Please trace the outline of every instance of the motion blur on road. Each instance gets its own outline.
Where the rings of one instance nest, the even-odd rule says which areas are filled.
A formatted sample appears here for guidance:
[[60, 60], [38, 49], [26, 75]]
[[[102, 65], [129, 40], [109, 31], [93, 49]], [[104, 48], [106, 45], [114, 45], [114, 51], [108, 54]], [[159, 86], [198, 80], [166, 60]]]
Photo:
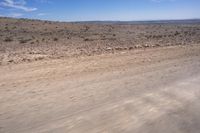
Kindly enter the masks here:
[[187, 45], [185, 46], [174, 46], [143, 49], [138, 49], [130, 51], [124, 51], [113, 54], [106, 54], [90, 56], [85, 56], [63, 59], [58, 59], [16, 64], [12, 64], [4, 66], [0, 66], [0, 133], [84, 133], [108, 133], [106, 132], [121, 133], [200, 133], [200, 50], [200, 45]]

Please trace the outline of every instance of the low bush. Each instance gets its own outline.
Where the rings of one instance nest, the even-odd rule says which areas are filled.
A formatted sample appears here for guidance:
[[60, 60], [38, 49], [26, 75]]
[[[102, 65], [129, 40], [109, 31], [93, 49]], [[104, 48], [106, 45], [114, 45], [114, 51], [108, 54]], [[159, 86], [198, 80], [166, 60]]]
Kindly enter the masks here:
[[14, 40], [10, 37], [6, 37], [4, 41], [7, 42], [12, 42]]
[[55, 38], [52, 40], [57, 41], [58, 41], [58, 38]]

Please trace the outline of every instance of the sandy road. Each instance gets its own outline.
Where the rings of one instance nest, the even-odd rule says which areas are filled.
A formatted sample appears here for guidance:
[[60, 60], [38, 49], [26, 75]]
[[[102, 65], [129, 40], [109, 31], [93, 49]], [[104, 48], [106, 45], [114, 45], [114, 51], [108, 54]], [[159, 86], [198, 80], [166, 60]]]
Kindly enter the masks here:
[[107, 132], [120, 133], [124, 132], [131, 133], [199, 133], [200, 129], [200, 49], [200, 45], [193, 45], [193, 46], [156, 48], [144, 50], [137, 50], [110, 55], [106, 55], [68, 59], [62, 59], [20, 64], [0, 67], [0, 133], [64, 133], [68, 132], [77, 133], [98, 133]]

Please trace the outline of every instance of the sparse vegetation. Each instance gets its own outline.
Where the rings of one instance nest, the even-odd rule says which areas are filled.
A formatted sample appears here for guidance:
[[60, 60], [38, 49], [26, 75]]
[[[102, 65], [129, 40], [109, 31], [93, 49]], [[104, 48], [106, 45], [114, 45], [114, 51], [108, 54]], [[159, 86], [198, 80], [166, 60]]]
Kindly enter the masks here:
[[7, 37], [3, 40], [6, 42], [12, 42], [14, 40], [10, 37]]
[[177, 30], [174, 35], [177, 36], [180, 34]]
[[86, 38], [85, 37], [84, 41], [90, 41], [90, 39]]
[[[100, 54], [106, 51], [112, 52], [120, 50], [130, 50], [138, 48], [143, 48], [174, 45], [197, 44], [200, 42], [200, 24], [194, 24], [180, 25], [176, 24], [170, 25], [155, 24], [151, 25], [146, 24], [138, 25], [140, 24], [134, 25], [127, 24], [120, 25], [116, 24], [112, 25], [97, 24], [69, 23], [63, 23], [46, 21], [42, 21], [21, 19], [17, 20], [5, 18], [0, 18], [0, 41], [4, 43], [0, 46], [0, 50], [6, 52], [7, 48], [14, 53], [13, 55], [15, 56], [15, 52], [24, 55], [27, 51], [31, 51], [34, 53], [39, 50], [39, 51], [48, 56], [57, 56], [58, 52], [60, 55], [58, 56], [78, 56], [79, 54], [83, 55]], [[11, 43], [5, 43], [7, 42], [12, 42], [12, 46]]]
[[52, 40], [57, 41], [58, 41], [58, 37], [57, 39], [56, 37]]
[[25, 39], [23, 38], [19, 40], [19, 43], [26, 43], [32, 40], [30, 39]]

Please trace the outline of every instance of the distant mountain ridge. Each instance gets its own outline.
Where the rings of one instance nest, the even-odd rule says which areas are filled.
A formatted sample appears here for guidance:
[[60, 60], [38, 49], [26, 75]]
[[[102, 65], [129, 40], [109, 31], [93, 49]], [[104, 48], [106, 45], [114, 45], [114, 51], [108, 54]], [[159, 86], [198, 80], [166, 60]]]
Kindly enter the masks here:
[[191, 24], [200, 23], [200, 19], [184, 19], [182, 20], [157, 20], [141, 21], [78, 21], [74, 23], [87, 23], [102, 24]]
[[4, 17], [0, 17], [0, 19], [4, 18], [5, 19], [15, 19], [24, 20], [37, 21], [56, 22], [73, 23], [79, 23], [96, 24], [197, 24], [195, 23], [200, 24], [200, 19], [188, 19], [166, 20], [149, 20], [133, 21], [114, 21], [110, 20], [106, 21], [108, 20], [103, 21], [99, 20], [89, 21], [69, 21], [71, 22], [63, 21], [56, 21], [46, 20], [34, 19], [22, 18], [18, 18]]

